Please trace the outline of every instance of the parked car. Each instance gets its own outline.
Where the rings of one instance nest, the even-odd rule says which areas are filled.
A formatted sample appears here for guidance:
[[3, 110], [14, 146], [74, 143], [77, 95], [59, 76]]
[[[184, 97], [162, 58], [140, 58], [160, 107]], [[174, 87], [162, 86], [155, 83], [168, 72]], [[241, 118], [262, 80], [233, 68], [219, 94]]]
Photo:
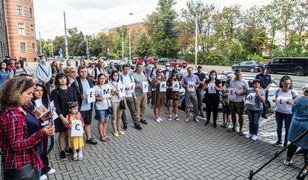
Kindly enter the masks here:
[[132, 61], [132, 63], [136, 64], [139, 63], [143, 63], [143, 59], [139, 58], [134, 58]]
[[244, 61], [238, 64], [234, 64], [232, 67], [233, 72], [234, 70], [239, 69], [243, 71], [252, 72], [252, 73], [255, 72], [260, 72], [261, 70], [262, 65], [259, 62], [255, 61]]
[[170, 59], [168, 58], [161, 58], [159, 59], [158, 60], [158, 64], [161, 65], [165, 66], [168, 62], [169, 64]]
[[308, 73], [308, 57], [280, 57], [274, 59], [266, 65], [269, 73], [275, 73], [279, 72], [286, 73], [293, 73], [298, 76], [305, 75], [307, 75]]
[[158, 59], [156, 59], [152, 57], [147, 59], [147, 63], [152, 64], [159, 62], [156, 60]]
[[173, 60], [169, 60], [169, 63], [172, 68], [174, 66], [177, 65], [180, 67], [186, 68], [187, 66], [187, 62], [184, 60], [177, 59]]

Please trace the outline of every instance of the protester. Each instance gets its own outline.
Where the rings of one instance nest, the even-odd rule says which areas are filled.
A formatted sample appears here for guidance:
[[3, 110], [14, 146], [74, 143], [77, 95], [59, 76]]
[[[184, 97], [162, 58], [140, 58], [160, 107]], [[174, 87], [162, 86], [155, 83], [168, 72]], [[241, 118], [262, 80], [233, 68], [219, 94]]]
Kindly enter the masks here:
[[65, 151], [66, 146], [67, 132], [67, 128], [64, 126], [69, 123], [66, 117], [69, 112], [68, 105], [68, 103], [77, 101], [77, 96], [74, 88], [68, 87], [69, 82], [65, 74], [64, 73], [60, 73], [55, 77], [55, 81], [56, 89], [53, 90], [51, 94], [51, 98], [54, 102], [55, 107], [57, 113], [59, 117], [55, 120], [55, 126], [56, 130], [59, 134], [58, 140], [60, 151], [60, 157], [63, 161], [67, 159]]
[[117, 71], [117, 68], [115, 66], [113, 61], [110, 61], [109, 65], [107, 69], [107, 73], [110, 75], [113, 71]]
[[13, 58], [11, 59], [10, 60], [8, 65], [7, 63], [7, 70], [10, 72], [14, 70], [15, 68], [15, 63], [17, 60]]
[[[40, 171], [44, 165], [33, 147], [43, 142], [44, 137], [53, 135], [55, 129], [51, 126], [46, 126], [41, 129], [38, 129], [30, 135], [29, 132], [31, 127], [25, 126], [27, 112], [22, 109], [22, 106], [27, 105], [31, 100], [33, 96], [32, 94], [35, 88], [35, 83], [33, 79], [28, 77], [16, 77], [9, 80], [4, 86], [0, 94], [1, 107], [0, 108], [1, 115], [0, 122], [0, 135], [1, 141], [2, 157], [4, 172], [4, 179], [6, 180], [26, 178], [31, 179], [40, 179]], [[21, 157], [23, 158], [16, 158]]]
[[97, 72], [96, 65], [95, 63], [90, 63], [89, 68], [88, 66], [87, 73], [88, 77], [94, 84], [97, 83], [97, 74], [98, 76]]
[[20, 63], [22, 69], [23, 67], [24, 69], [24, 65], [26, 60], [24, 58], [20, 57], [19, 58], [18, 62]]
[[[120, 81], [124, 83], [125, 85], [125, 98], [127, 105], [128, 108], [131, 114], [132, 119], [134, 123], [134, 125], [137, 130], [141, 130], [140, 122], [138, 121], [136, 108], [135, 101], [135, 88], [134, 90], [135, 81], [134, 77], [130, 74], [129, 73], [130, 67], [127, 65], [125, 65], [124, 68], [123, 73], [120, 77]], [[124, 117], [123, 119], [122, 117], [123, 123], [123, 129], [126, 130], [128, 126], [127, 118], [125, 117], [125, 113], [123, 113]]]
[[7, 69], [7, 66], [5, 62], [1, 62], [0, 65], [0, 91], [4, 85], [5, 81], [9, 79], [11, 77], [10, 73]]
[[[167, 84], [167, 93], [166, 93], [169, 104], [168, 103], [169, 116], [168, 121], [172, 120], [172, 113], [173, 111], [175, 115], [174, 118], [177, 122], [179, 120], [178, 115], [179, 93], [180, 87], [180, 81], [178, 77], [178, 73], [176, 70], [172, 70], [171, 77], [168, 79]], [[174, 87], [174, 83], [175, 84], [179, 85], [178, 87]]]
[[71, 67], [66, 67], [64, 70], [64, 72], [68, 79], [69, 83], [69, 88], [72, 84], [73, 83], [74, 83], [76, 76], [76, 72], [74, 68], [70, 66]]
[[262, 66], [261, 69], [261, 73], [256, 75], [256, 79], [259, 79], [260, 81], [261, 88], [265, 91], [265, 101], [263, 102], [263, 106], [262, 117], [266, 119], [267, 119], [267, 115], [268, 107], [267, 108], [268, 94], [269, 93], [268, 91], [270, 87], [272, 82], [271, 75], [267, 74], [267, 70], [266, 66]]
[[[293, 115], [288, 135], [288, 139], [291, 143], [293, 141], [300, 135], [305, 131], [307, 131], [308, 127], [308, 110], [307, 112], [308, 106], [308, 84], [306, 84], [302, 90], [303, 90], [303, 96], [301, 96], [295, 99], [293, 105], [292, 109]], [[290, 145], [288, 148], [286, 161], [285, 159], [284, 164], [288, 165], [292, 163], [292, 159], [298, 147], [302, 148], [302, 150], [304, 153], [304, 162], [305, 166], [304, 171], [303, 171], [301, 176], [304, 177], [307, 175], [308, 171], [308, 135], [306, 134], [302, 139], [295, 143]]]
[[80, 109], [80, 112], [84, 121], [85, 125], [84, 127], [86, 136], [87, 138], [86, 143], [91, 144], [96, 146], [97, 142], [91, 135], [91, 131], [92, 113], [93, 103], [89, 103], [87, 100], [88, 97], [87, 90], [94, 87], [94, 85], [92, 81], [87, 77], [87, 67], [85, 66], [79, 66], [78, 69], [78, 76], [75, 81], [71, 86], [77, 93], [78, 104]]
[[170, 65], [171, 64], [167, 63], [165, 64], [165, 68], [162, 72], [162, 76], [164, 77], [166, 81], [170, 78], [171, 74]]
[[124, 84], [120, 81], [119, 80], [119, 75], [118, 71], [113, 71], [111, 75], [111, 80], [110, 78], [109, 84], [110, 84], [112, 89], [111, 93], [112, 97], [111, 101], [112, 107], [112, 112], [113, 110], [112, 117], [112, 125], [114, 132], [114, 134], [117, 138], [119, 135], [123, 135], [125, 134], [121, 127], [120, 127], [122, 123], [122, 114], [125, 113], [125, 98], [122, 96], [120, 94], [121, 88], [120, 90], [120, 85], [124, 86]]
[[[234, 132], [236, 129], [236, 114], [238, 115], [239, 125], [239, 130], [238, 134], [241, 136], [243, 136], [243, 131], [242, 133], [243, 128], [244, 120], [243, 116], [245, 107], [244, 101], [248, 88], [248, 84], [241, 76], [241, 70], [237, 69], [236, 71], [235, 69], [235, 78], [230, 81], [230, 85], [229, 90], [229, 94], [231, 94], [234, 96], [229, 96], [229, 102], [232, 120], [233, 127], [227, 131], [230, 132]], [[230, 90], [231, 89], [232, 87], [232, 90]]]
[[183, 86], [185, 89], [185, 95], [186, 113], [186, 122], [190, 121], [190, 116], [189, 118], [190, 110], [190, 102], [191, 104], [192, 102], [194, 111], [193, 112], [193, 119], [195, 122], [199, 122], [200, 121], [196, 118], [198, 114], [198, 106], [197, 101], [196, 88], [198, 88], [200, 84], [200, 80], [199, 80], [198, 76], [194, 75], [192, 71], [193, 71], [193, 69], [192, 67], [188, 67], [187, 69], [188, 75], [183, 78]]
[[246, 110], [248, 115], [249, 121], [249, 132], [245, 137], [253, 140], [257, 140], [258, 131], [259, 127], [259, 122], [262, 112], [263, 108], [263, 104], [265, 100], [265, 92], [260, 87], [260, 81], [259, 79], [255, 79], [254, 81], [253, 79], [253, 89], [249, 90], [248, 90], [246, 99], [247, 110]]
[[[108, 75], [108, 73], [105, 69], [105, 64], [103, 60], [103, 58], [100, 58], [98, 61], [98, 63], [96, 69], [96, 74], [98, 75], [99, 74], [103, 74]], [[97, 77], [98, 76], [94, 77], [97, 78]]]
[[160, 122], [163, 121], [160, 116], [162, 110], [162, 106], [166, 103], [166, 92], [161, 92], [161, 86], [160, 88], [161, 83], [166, 82], [165, 79], [162, 74], [162, 70], [161, 69], [157, 69], [156, 72], [156, 76], [152, 81], [152, 86], [154, 86], [156, 90], [155, 91], [153, 94], [154, 96], [152, 97], [154, 108], [154, 113], [156, 122]]
[[232, 75], [228, 75], [227, 78], [228, 78], [224, 85], [222, 89], [222, 96], [221, 101], [222, 105], [223, 117], [223, 125], [222, 123], [221, 127], [226, 128], [230, 127], [229, 126], [230, 120], [231, 111], [230, 113], [229, 101], [228, 94], [228, 89], [230, 85], [230, 81], [233, 79]]
[[39, 83], [43, 84], [47, 90], [48, 94], [50, 94], [51, 88], [50, 80], [52, 79], [52, 70], [50, 65], [47, 61], [46, 63], [46, 58], [43, 56], [42, 56], [39, 61], [36, 67], [36, 77]]
[[209, 74], [209, 78], [206, 82], [205, 88], [206, 90], [205, 100], [206, 102], [206, 114], [207, 120], [205, 124], [206, 125], [208, 125], [210, 121], [211, 115], [211, 111], [213, 114], [213, 127], [216, 128], [217, 128], [218, 107], [219, 106], [220, 98], [220, 93], [222, 90], [222, 85], [221, 81], [217, 79], [217, 72], [214, 70], [212, 70]]
[[69, 112], [66, 117], [66, 118], [68, 122], [66, 125], [66, 127], [68, 130], [68, 145], [71, 150], [72, 148], [73, 154], [73, 160], [81, 160], [83, 159], [83, 155], [82, 148], [84, 147], [83, 136], [72, 136], [71, 132], [72, 130], [72, 123], [75, 121], [81, 121], [82, 125], [83, 126], [84, 126], [84, 122], [82, 118], [80, 113], [78, 111], [78, 103], [76, 102], [69, 102], [68, 105]]
[[66, 65], [67, 67], [71, 67], [72, 65], [70, 60], [66, 60]]
[[206, 75], [202, 72], [202, 67], [203, 69], [202, 65], [198, 65], [197, 70], [197, 72], [193, 74], [197, 76], [198, 76], [199, 80], [200, 80], [200, 84], [198, 88], [196, 90], [198, 106], [198, 112], [199, 110], [198, 114], [202, 117], [204, 117], [202, 102], [203, 96], [202, 98], [202, 93], [205, 83], [206, 79]]
[[276, 104], [275, 116], [277, 125], [277, 133], [278, 141], [277, 141], [272, 145], [277, 146], [281, 146], [282, 144], [282, 131], [283, 123], [284, 121], [285, 131], [285, 135], [284, 142], [283, 146], [286, 147], [288, 143], [288, 133], [292, 118], [292, 107], [293, 101], [298, 95], [297, 91], [292, 88], [292, 79], [288, 76], [284, 76], [280, 79], [279, 88], [276, 92], [275, 98], [272, 100], [277, 103]]
[[14, 76], [25, 75], [29, 73], [25, 70], [25, 69], [21, 67], [21, 65], [19, 61], [16, 61], [15, 64], [15, 69], [12, 70], [10, 74], [12, 75], [10, 76], [16, 77]]

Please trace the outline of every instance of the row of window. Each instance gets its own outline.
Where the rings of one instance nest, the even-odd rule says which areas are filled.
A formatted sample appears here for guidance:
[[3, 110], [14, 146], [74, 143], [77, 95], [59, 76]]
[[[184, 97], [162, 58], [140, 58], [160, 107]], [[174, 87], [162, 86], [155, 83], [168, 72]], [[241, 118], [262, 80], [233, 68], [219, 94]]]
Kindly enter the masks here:
[[[17, 5], [16, 8], [16, 14], [19, 16], [23, 16], [24, 14], [23, 6], [21, 5]], [[32, 19], [33, 15], [33, 9], [31, 8], [29, 8], [29, 15]]]
[[[20, 42], [20, 46], [19, 44], [20, 49], [20, 53], [27, 53], [26, 43], [24, 42]], [[32, 43], [32, 52], [35, 53], [36, 53], [36, 47], [35, 43]]]
[[[25, 24], [23, 23], [18, 23], [18, 34], [22, 36], [25, 35]], [[34, 31], [34, 25], [32, 24], [30, 24], [30, 34], [31, 36], [35, 36]]]

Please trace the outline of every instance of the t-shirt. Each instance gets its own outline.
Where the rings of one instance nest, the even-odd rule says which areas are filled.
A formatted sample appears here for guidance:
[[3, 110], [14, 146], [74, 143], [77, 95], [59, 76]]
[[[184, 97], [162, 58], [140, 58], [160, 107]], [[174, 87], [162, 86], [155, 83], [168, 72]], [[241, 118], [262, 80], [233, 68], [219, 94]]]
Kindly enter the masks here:
[[[219, 91], [216, 90], [216, 93], [213, 94], [209, 93], [209, 89], [206, 89], [207, 96], [210, 95], [210, 96], [213, 95], [219, 96]], [[215, 83], [215, 85], [217, 88], [220, 83], [221, 85], [221, 81], [217, 79], [216, 78], [214, 85]], [[209, 79], [208, 81], [207, 79], [206, 83], [207, 85], [211, 84]]]
[[[122, 74], [120, 77], [120, 81], [124, 81], [123, 82], [125, 86], [125, 88], [129, 88], [131, 83], [134, 83], [135, 81], [132, 75], [128, 74], [126, 75]], [[132, 97], [132, 92], [127, 90], [126, 89], [126, 93], [125, 97]]]
[[293, 116], [297, 119], [295, 120], [302, 121], [306, 121], [304, 122], [308, 123], [308, 110], [307, 112], [308, 106], [308, 98], [304, 96], [303, 96], [296, 98], [294, 101], [292, 110], [294, 114]]
[[263, 75], [262, 73], [257, 75], [256, 76], [255, 78], [260, 80], [260, 86], [263, 88], [265, 88], [269, 85], [268, 84], [272, 83], [272, 80], [270, 75], [268, 74]]
[[[288, 114], [292, 114], [292, 110], [293, 98], [297, 96], [298, 96], [298, 94], [296, 90], [292, 89], [288, 90], [288, 92], [283, 92], [281, 88], [279, 88], [276, 92], [276, 112], [278, 112]], [[291, 104], [287, 104], [288, 99], [291, 99], [292, 101], [292, 103]]]
[[[142, 87], [142, 82], [146, 82], [148, 81], [146, 75], [145, 77], [144, 73], [139, 73], [135, 72], [134, 74], [133, 72], [133, 76], [135, 80], [136, 85], [140, 85]], [[137, 93], [141, 94], [142, 92], [142, 88], [136, 88], [135, 89], [135, 93]]]
[[[249, 89], [247, 93], [246, 100], [247, 109], [250, 110], [255, 111], [259, 111], [263, 109], [263, 104], [259, 99], [254, 89]], [[264, 90], [260, 89], [259, 88], [259, 92], [262, 97], [266, 96], [265, 95], [265, 94]], [[247, 98], [251, 98], [253, 100], [247, 100]]]
[[[105, 96], [103, 101], [98, 101], [98, 99], [95, 103], [95, 109], [98, 110], [104, 110], [108, 109], [109, 106], [111, 106], [111, 102], [109, 98]], [[99, 96], [103, 97], [103, 94], [106, 92], [103, 92], [104, 90], [110, 94], [111, 92], [112, 87], [108, 84], [104, 84], [103, 86], [98, 86], [98, 85], [93, 88], [95, 88], [95, 92], [96, 96]]]
[[[189, 84], [193, 84], [198, 85], [200, 82], [199, 78], [197, 77], [199, 76], [193, 75], [190, 76], [188, 75], [184, 77], [183, 80], [183, 84], [188, 85]], [[187, 91], [185, 92], [189, 92], [187, 87], [186, 89]], [[191, 91], [190, 93], [192, 93]]]
[[[230, 84], [229, 88], [234, 88], [235, 90], [235, 92], [239, 92], [246, 91], [249, 89], [247, 81], [245, 81], [245, 80], [241, 78], [242, 79], [232, 79], [230, 82]], [[240, 102], [244, 101], [245, 97], [245, 95], [240, 96], [236, 95], [236, 98], [231, 100], [232, 99], [229, 99], [230, 101], [235, 102]]]
[[[110, 83], [110, 87], [111, 87], [113, 91], [117, 91], [118, 89], [118, 85], [123, 83], [120, 81], [119, 82], [113, 81], [108, 82]], [[121, 100], [120, 96], [116, 94], [112, 96], [112, 102], [120, 102]]]
[[[86, 98], [84, 99], [82, 99], [82, 104], [80, 110], [81, 111], [86, 111], [91, 110], [91, 103], [88, 103]], [[88, 81], [89, 80], [81, 80], [81, 82], [83, 90], [84, 95], [87, 91], [87, 89], [90, 89], [90, 85]]]
[[22, 74], [27, 74], [27, 71], [25, 69], [21, 68], [17, 69], [15, 69], [10, 72], [11, 75], [14, 76], [18, 76]]

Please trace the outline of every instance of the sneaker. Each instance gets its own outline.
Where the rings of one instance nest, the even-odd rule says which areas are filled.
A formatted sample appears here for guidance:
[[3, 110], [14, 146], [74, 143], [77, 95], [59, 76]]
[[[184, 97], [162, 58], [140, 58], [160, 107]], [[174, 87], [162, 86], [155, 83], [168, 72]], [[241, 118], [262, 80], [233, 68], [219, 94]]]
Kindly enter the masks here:
[[145, 124], [145, 125], [148, 124], [146, 120], [141, 120], [140, 123]]
[[209, 123], [209, 121], [206, 121], [205, 124], [206, 127]]
[[159, 123], [160, 121], [160, 119], [158, 117], [155, 121]]
[[213, 128], [217, 128], [217, 125], [215, 124], [213, 124]]
[[257, 135], [252, 135], [251, 139], [255, 141], [258, 139]]
[[47, 180], [48, 179], [46, 175], [45, 174], [41, 176], [40, 175], [40, 180]]
[[249, 138], [248, 139], [252, 138], [252, 135], [249, 133], [245, 135], [245, 138]]
[[162, 121], [164, 120], [160, 118], [160, 117], [158, 118], [161, 123]]
[[142, 128], [139, 124], [135, 124], [135, 129], [140, 130], [142, 130]]
[[177, 116], [176, 114], [174, 119], [177, 121], [179, 120], [178, 115]]
[[271, 145], [276, 146], [282, 146], [282, 143], [279, 141], [276, 142]]
[[116, 131], [113, 133], [115, 137], [119, 137], [119, 135], [118, 131]]
[[188, 117], [186, 117], [185, 122], [189, 122], [190, 120], [190, 118]]
[[120, 130], [118, 131], [119, 133], [119, 135], [125, 135], [125, 132]]
[[73, 154], [73, 151], [70, 147], [69, 149], [65, 149], [65, 152], [71, 154]]
[[298, 179], [300, 180], [304, 180], [305, 178], [308, 174], [308, 170], [306, 169], [304, 169], [301, 174], [300, 174]]
[[303, 155], [304, 154], [304, 150], [302, 149], [298, 149], [300, 150], [296, 151], [295, 155]]
[[171, 121], [172, 120], [172, 116], [169, 116], [168, 121]]
[[60, 159], [62, 160], [66, 160], [67, 159], [66, 154], [64, 150], [60, 151]]
[[96, 142], [98, 141], [94, 140], [94, 138], [90, 138], [86, 140], [86, 143], [90, 144], [95, 145], [98, 143]]
[[283, 164], [284, 162], [284, 165], [288, 166], [294, 162], [292, 160], [288, 161], [289, 160], [284, 160]]
[[46, 173], [50, 175], [55, 173], [56, 171], [56, 170], [52, 168]]
[[127, 128], [127, 124], [123, 124], [123, 130], [127, 130], [128, 126]]
[[194, 120], [194, 121], [198, 123], [199, 121], [199, 119], [195, 117]]
[[84, 152], [80, 151], [78, 153], [78, 160], [82, 160], [83, 158], [83, 153]]
[[76, 151], [73, 155], [73, 160], [76, 161], [78, 160], [78, 155]]

